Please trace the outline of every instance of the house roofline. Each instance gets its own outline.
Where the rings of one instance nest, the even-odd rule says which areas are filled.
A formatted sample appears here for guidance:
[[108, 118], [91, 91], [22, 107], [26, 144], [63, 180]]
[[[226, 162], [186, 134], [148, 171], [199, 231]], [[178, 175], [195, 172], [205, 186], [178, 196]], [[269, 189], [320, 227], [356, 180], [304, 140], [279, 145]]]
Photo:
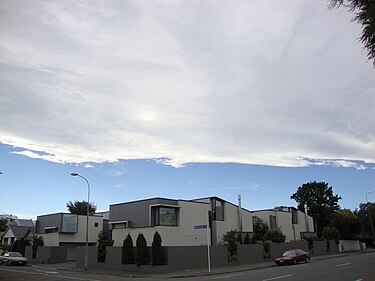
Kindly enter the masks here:
[[110, 207], [113, 206], [123, 205], [133, 203], [137, 203], [146, 201], [157, 200], [166, 200], [178, 202], [199, 203], [197, 204], [209, 204], [205, 202], [194, 202], [193, 200], [177, 199], [161, 197], [151, 197], [153, 198], [142, 199], [131, 201], [124, 202], [120, 203], [111, 204], [109, 205]]

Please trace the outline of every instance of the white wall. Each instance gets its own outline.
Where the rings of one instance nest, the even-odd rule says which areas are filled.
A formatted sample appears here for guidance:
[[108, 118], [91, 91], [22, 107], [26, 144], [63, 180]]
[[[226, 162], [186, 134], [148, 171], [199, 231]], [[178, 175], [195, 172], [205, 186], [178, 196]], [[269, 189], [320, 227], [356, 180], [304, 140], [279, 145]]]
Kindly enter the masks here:
[[[298, 224], [292, 224], [292, 212], [282, 211], [266, 210], [262, 211], [254, 212], [253, 215], [258, 217], [262, 219], [264, 223], [270, 226], [270, 222], [269, 217], [271, 215], [276, 216], [276, 223], [278, 228], [279, 226], [281, 230], [286, 237], [286, 242], [297, 240], [301, 240], [300, 232], [307, 232], [306, 221], [306, 217], [304, 213], [298, 210]], [[308, 227], [309, 232], [314, 232], [313, 220], [309, 215], [307, 218], [308, 222], [309, 228]]]
[[[78, 217], [78, 224], [77, 233], [73, 234], [61, 233], [53, 233], [41, 234], [44, 238], [45, 246], [59, 246], [59, 242], [68, 243], [85, 243], [86, 239], [86, 216], [80, 215]], [[103, 217], [89, 216], [89, 232], [88, 239], [89, 243], [96, 243], [97, 241], [99, 232], [103, 229]], [[98, 227], [95, 227], [95, 223], [98, 223]]]
[[160, 234], [163, 246], [194, 246], [207, 245], [207, 229], [194, 229], [194, 226], [199, 225], [208, 225], [208, 212], [210, 208], [209, 204], [196, 203], [194, 202], [178, 201], [179, 210], [178, 223], [178, 227], [160, 226], [137, 228], [113, 229], [112, 232], [112, 238], [114, 241], [114, 246], [123, 246], [123, 240], [130, 234], [135, 245], [137, 238], [140, 232], [145, 236], [148, 246], [152, 246], [153, 237], [156, 231]]

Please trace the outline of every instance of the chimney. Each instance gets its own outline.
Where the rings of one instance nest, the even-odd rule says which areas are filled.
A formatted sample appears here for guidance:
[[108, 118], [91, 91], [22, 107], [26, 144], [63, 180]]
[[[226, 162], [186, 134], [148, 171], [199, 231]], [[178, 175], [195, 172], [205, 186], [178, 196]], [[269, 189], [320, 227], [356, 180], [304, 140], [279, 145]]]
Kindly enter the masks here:
[[238, 194], [238, 209], [239, 225], [239, 231], [242, 232], [242, 213], [241, 200], [241, 196], [242, 195]]

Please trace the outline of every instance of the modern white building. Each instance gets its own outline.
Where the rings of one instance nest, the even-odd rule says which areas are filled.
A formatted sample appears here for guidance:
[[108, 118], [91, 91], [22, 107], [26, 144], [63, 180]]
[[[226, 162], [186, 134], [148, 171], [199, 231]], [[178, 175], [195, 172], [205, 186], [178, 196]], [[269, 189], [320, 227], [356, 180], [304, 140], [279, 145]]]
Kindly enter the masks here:
[[125, 238], [130, 234], [134, 244], [140, 232], [144, 235], [147, 241], [148, 245], [152, 245], [153, 235], [157, 232], [161, 235], [163, 242], [163, 246], [197, 246], [210, 244], [212, 245], [217, 244], [228, 231], [235, 230], [245, 232], [252, 232], [252, 221], [251, 212], [245, 209], [239, 207], [231, 203], [217, 197], [211, 197], [192, 200], [178, 200], [162, 198], [156, 198], [110, 205], [110, 218], [109, 223], [112, 229], [112, 238], [114, 241], [114, 246], [122, 246]]
[[[86, 221], [87, 217], [84, 215], [78, 215], [67, 213], [56, 213], [54, 214], [50, 214], [39, 216], [37, 217], [36, 228], [36, 234], [43, 237], [44, 239], [45, 246], [63, 246], [67, 247], [67, 260], [75, 260], [77, 246], [84, 246], [86, 241]], [[98, 235], [101, 230], [103, 230], [103, 222], [104, 220], [102, 215], [89, 216], [88, 241], [90, 246], [97, 244]]]
[[253, 216], [261, 218], [264, 223], [268, 225], [270, 229], [280, 229], [285, 236], [286, 234], [286, 242], [302, 240], [305, 237], [315, 236], [313, 218], [300, 211], [294, 207], [277, 207], [273, 209], [260, 210], [252, 212]]

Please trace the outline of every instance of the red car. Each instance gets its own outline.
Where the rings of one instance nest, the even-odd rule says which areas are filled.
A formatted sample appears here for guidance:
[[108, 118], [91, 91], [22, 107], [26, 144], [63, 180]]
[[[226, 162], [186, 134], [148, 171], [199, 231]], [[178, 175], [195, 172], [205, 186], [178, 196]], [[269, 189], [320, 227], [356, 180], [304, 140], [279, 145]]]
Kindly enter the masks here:
[[299, 249], [293, 249], [285, 252], [284, 253], [281, 257], [275, 259], [275, 261], [277, 265], [288, 264], [297, 264], [297, 262], [304, 262], [308, 263], [310, 259], [310, 257], [309, 252]]

